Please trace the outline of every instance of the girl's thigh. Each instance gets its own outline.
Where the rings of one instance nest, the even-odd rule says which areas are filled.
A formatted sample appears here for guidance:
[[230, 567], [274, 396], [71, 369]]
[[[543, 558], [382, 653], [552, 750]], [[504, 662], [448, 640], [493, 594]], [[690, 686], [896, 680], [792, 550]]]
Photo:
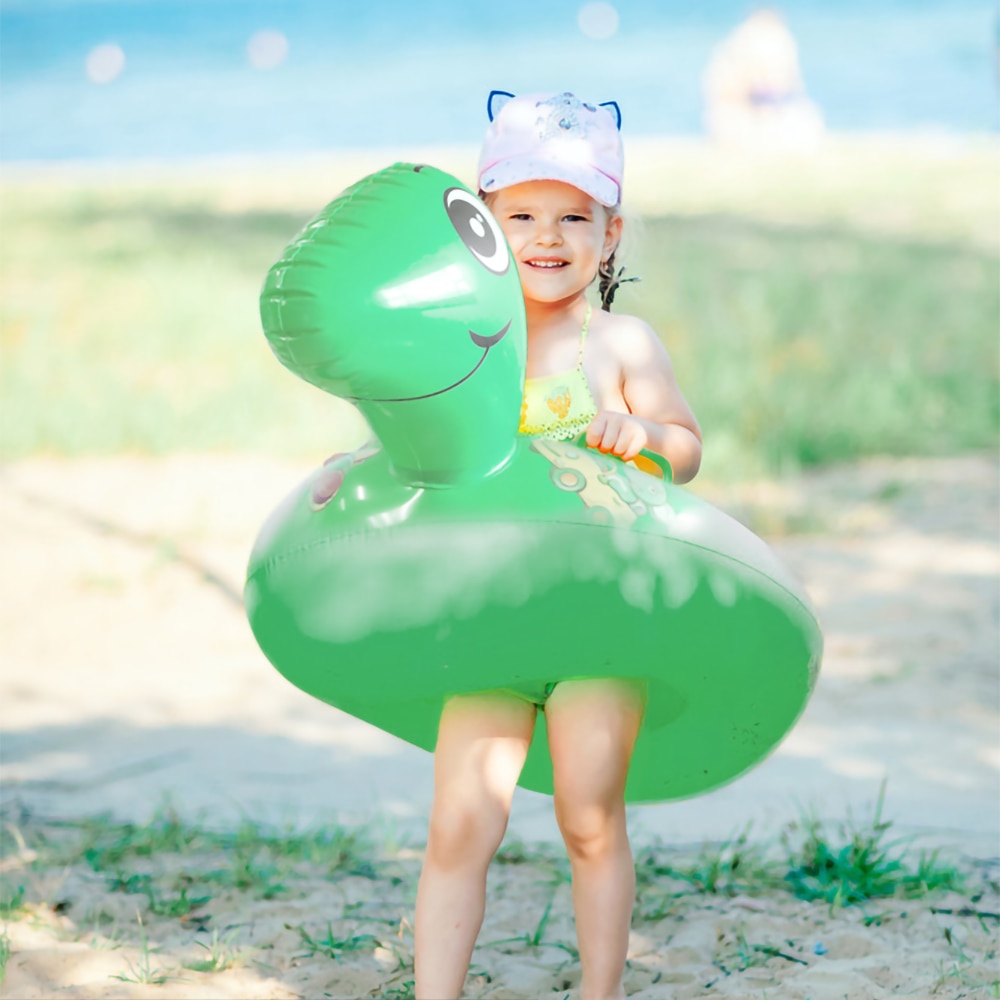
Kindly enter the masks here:
[[569, 797], [576, 801], [595, 800], [602, 801], [620, 799], [623, 793], [632, 751], [642, 720], [645, 703], [645, 687], [642, 682], [615, 678], [564, 681], [556, 685], [545, 705], [546, 723], [557, 797]]
[[530, 745], [535, 724], [536, 706], [530, 702], [506, 692], [487, 692], [452, 697], [445, 705], [441, 716], [435, 753], [435, 796], [489, 799], [508, 806]]

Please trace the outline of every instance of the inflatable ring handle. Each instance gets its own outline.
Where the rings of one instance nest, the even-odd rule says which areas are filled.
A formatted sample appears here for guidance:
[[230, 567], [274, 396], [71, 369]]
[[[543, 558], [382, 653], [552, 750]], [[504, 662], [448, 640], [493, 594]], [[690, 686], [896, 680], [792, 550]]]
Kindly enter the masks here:
[[668, 460], [663, 456], [649, 449], [641, 449], [640, 456], [657, 467], [662, 474], [662, 478], [668, 483], [672, 483], [672, 468]]
[[[658, 477], [663, 479], [668, 483], [673, 483], [672, 468], [668, 460], [660, 454], [648, 449], [641, 449], [638, 457], [645, 459], [645, 463], [635, 462], [638, 467], [649, 474], [656, 476], [657, 472], [649, 468], [650, 464], [658, 470]], [[581, 448], [594, 451], [602, 455], [607, 454], [588, 446], [586, 442], [586, 434], [583, 433], [571, 443]]]

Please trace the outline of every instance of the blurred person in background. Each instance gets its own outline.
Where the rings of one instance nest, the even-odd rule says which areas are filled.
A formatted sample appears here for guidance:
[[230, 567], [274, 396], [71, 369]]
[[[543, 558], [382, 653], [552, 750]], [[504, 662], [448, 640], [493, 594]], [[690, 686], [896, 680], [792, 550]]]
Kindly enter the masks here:
[[703, 77], [706, 129], [714, 141], [726, 145], [767, 149], [808, 150], [816, 147], [824, 132], [822, 113], [806, 94], [800, 70], [797, 44], [782, 15], [773, 8], [762, 8], [755, 12], [715, 47]]

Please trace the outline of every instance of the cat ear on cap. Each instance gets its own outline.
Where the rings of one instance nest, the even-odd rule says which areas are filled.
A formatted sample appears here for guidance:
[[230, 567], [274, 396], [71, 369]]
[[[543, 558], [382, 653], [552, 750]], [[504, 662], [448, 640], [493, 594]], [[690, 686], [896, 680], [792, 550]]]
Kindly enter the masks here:
[[622, 117], [620, 107], [616, 101], [608, 101], [600, 104], [599, 106], [608, 109], [615, 119], [618, 131], [621, 131]]
[[492, 122], [502, 109], [505, 104], [516, 96], [509, 92], [498, 90], [492, 90], [487, 99], [487, 110], [489, 121]]

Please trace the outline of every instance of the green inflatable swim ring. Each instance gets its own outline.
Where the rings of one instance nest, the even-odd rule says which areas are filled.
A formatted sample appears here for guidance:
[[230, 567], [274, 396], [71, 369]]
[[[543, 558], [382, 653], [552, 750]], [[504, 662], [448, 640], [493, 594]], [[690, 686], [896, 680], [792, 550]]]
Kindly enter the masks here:
[[[524, 307], [514, 263], [498, 225], [477, 197], [454, 178], [432, 167], [399, 163], [362, 180], [335, 199], [294, 239], [267, 275], [260, 301], [264, 331], [279, 360], [306, 380], [357, 405], [375, 435], [370, 445], [334, 457], [292, 492], [264, 525], [250, 559], [244, 599], [255, 638], [272, 664], [301, 690], [422, 748], [433, 750], [442, 704], [452, 694], [497, 689], [543, 694], [562, 679], [633, 677], [646, 684], [647, 705], [625, 792], [631, 803], [681, 799], [719, 787], [762, 761], [792, 728], [814, 688], [823, 640], [803, 589], [762, 541], [727, 515], [669, 482], [577, 444], [527, 438], [517, 434], [526, 357]], [[537, 791], [553, 791], [543, 712], [519, 784]]]

